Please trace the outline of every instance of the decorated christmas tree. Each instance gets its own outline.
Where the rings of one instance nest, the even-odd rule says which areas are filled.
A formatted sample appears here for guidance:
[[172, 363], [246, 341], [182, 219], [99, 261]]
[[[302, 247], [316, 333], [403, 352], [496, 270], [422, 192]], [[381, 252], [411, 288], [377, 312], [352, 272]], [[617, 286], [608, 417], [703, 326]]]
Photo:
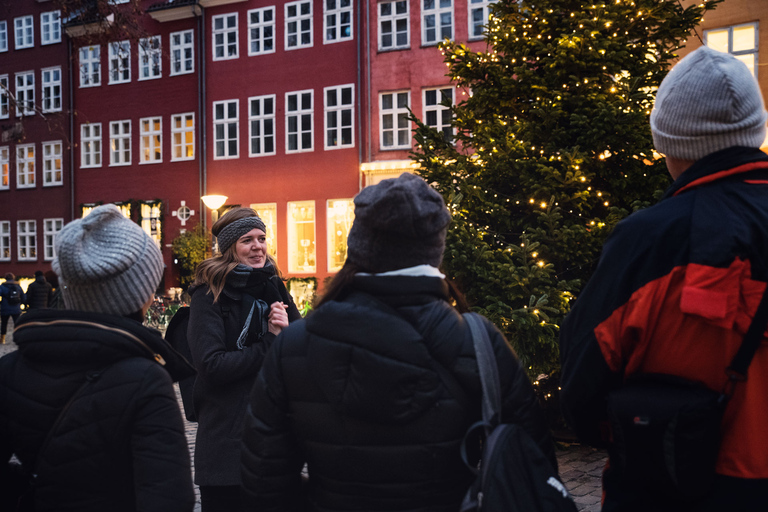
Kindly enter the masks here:
[[533, 377], [558, 371], [558, 326], [597, 263], [603, 241], [618, 221], [633, 211], [653, 203], [670, 183], [663, 159], [654, 150], [648, 121], [657, 88], [677, 56], [675, 52], [692, 34], [705, 12], [723, 0], [708, 0], [686, 9], [674, 0], [615, 0], [591, 3], [583, 0], [501, 0], [491, 6], [491, 17], [485, 34], [486, 51], [472, 52], [463, 44], [447, 41], [441, 45], [449, 75], [458, 89], [459, 103], [452, 107], [454, 135], [449, 137], [417, 121], [415, 158], [421, 165], [420, 173], [443, 193], [453, 214], [443, 268], [465, 294], [471, 305], [502, 329]]

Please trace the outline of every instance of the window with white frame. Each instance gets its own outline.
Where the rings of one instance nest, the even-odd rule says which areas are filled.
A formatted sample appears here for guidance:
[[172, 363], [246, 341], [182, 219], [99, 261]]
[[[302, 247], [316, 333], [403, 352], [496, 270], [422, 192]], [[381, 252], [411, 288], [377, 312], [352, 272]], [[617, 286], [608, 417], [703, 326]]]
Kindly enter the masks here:
[[213, 56], [213, 60], [218, 60], [235, 59], [239, 57], [238, 48], [238, 31], [237, 27], [238, 13], [232, 13], [230, 14], [213, 16], [212, 20]]
[[194, 30], [186, 30], [179, 32], [174, 32], [170, 34], [170, 52], [171, 66], [170, 75], [188, 74], [194, 72]]
[[81, 167], [86, 168], [101, 167], [101, 123], [81, 124]]
[[286, 153], [292, 153], [313, 150], [313, 90], [305, 90], [294, 92], [286, 93], [286, 101], [285, 105], [286, 117]]
[[239, 154], [238, 150], [239, 144], [238, 136], [239, 130], [239, 106], [237, 100], [213, 102], [214, 120], [214, 159], [219, 159], [238, 158]]
[[453, 39], [453, 11], [452, 0], [422, 0], [422, 43], [426, 45], [437, 43], [445, 39]]
[[42, 144], [43, 154], [43, 186], [59, 186], [63, 185], [62, 154], [62, 141], [54, 141], [52, 142], [45, 142]]
[[41, 28], [41, 44], [44, 45], [52, 44], [61, 42], [61, 30], [60, 11], [54, 11], [41, 13], [41, 20], [40, 24]]
[[399, 0], [382, 2], [378, 4], [379, 34], [379, 50], [387, 50], [405, 48], [410, 47], [409, 36], [409, 21], [408, 0]]
[[162, 117], [152, 117], [150, 118], [143, 118], [139, 120], [140, 126], [140, 163], [157, 163], [162, 162]]
[[43, 112], [56, 112], [62, 110], [61, 91], [62, 86], [61, 67], [54, 67], [41, 70], [42, 82], [42, 108]]
[[299, 1], [291, 2], [285, 4], [285, 50], [313, 47], [312, 20], [312, 2], [309, 0], [303, 0]]
[[258, 156], [275, 155], [275, 107], [276, 95], [265, 95], [249, 98], [249, 137], [250, 141], [249, 152], [249, 156], [253, 157]]
[[249, 46], [248, 53], [249, 56], [273, 53], [275, 50], [274, 37], [275, 39], [275, 6], [265, 7], [266, 8], [253, 9], [248, 11], [248, 42]]
[[139, 46], [139, 80], [157, 79], [161, 77], [161, 39], [159, 35], [140, 39]]
[[195, 153], [195, 122], [194, 113], [175, 114], [171, 118], [172, 152], [171, 159], [173, 161], [190, 160], [194, 159]]
[[315, 212], [315, 201], [310, 201], [288, 202], [288, 265], [290, 273], [316, 273]]
[[130, 82], [131, 78], [130, 45], [130, 41], [124, 41], [109, 43], [109, 84], [125, 83]]
[[9, 78], [7, 74], [3, 74], [5, 75], [0, 75], [0, 119], [4, 119], [9, 118], [10, 114], [9, 92]]
[[33, 25], [34, 21], [32, 15], [15, 18], [14, 21], [15, 49], [30, 48], [34, 46], [34, 30]]
[[758, 49], [758, 38], [759, 34], [757, 22], [738, 25], [704, 31], [705, 43], [708, 47], [721, 52], [731, 54], [746, 65], [755, 77], [757, 77]]
[[15, 74], [16, 84], [16, 116], [25, 116], [34, 115], [34, 109], [35, 99], [34, 94], [35, 88], [34, 71], [28, 71]]
[[61, 218], [51, 218], [49, 219], [44, 219], [44, 260], [49, 261], [53, 260], [55, 256], [55, 248], [54, 246], [55, 238], [59, 231], [63, 228], [64, 220]]
[[35, 188], [35, 144], [25, 144], [16, 146], [16, 168], [17, 172], [16, 181], [16, 186], [18, 189], [25, 188]]
[[380, 108], [380, 139], [381, 149], [407, 149], [411, 147], [411, 127], [408, 119], [409, 113], [408, 109], [410, 105], [410, 91], [394, 91], [396, 92], [379, 93], [380, 100], [379, 104]]
[[0, 261], [10, 261], [11, 248], [11, 244], [10, 221], [0, 221]]
[[324, 44], [349, 40], [353, 39], [352, 27], [353, 5], [351, 0], [324, 0]]
[[423, 103], [425, 124], [442, 132], [446, 141], [453, 141], [453, 129], [451, 125], [452, 118], [452, 114], [450, 109], [442, 104], [445, 100], [453, 104], [453, 87], [444, 87], [446, 88], [425, 89]]
[[101, 85], [100, 46], [88, 46], [79, 48], [80, 87], [91, 87]]
[[139, 214], [139, 223], [142, 228], [154, 241], [159, 249], [161, 248], [162, 232], [162, 201], [142, 201], [140, 205]]
[[33, 261], [37, 259], [37, 238], [37, 226], [35, 220], [19, 220], [17, 223], [17, 258], [21, 261]]
[[131, 165], [131, 120], [121, 120], [119, 121], [110, 122], [110, 165], [114, 166]]
[[248, 206], [259, 214], [258, 215], [262, 220], [267, 228], [266, 233], [267, 253], [276, 259], [278, 258], [278, 249], [276, 240], [277, 232], [277, 203], [253, 203]]
[[9, 146], [4, 146], [0, 148], [0, 190], [8, 190], [9, 188], [10, 169], [9, 166]]
[[338, 272], [343, 266], [347, 257], [347, 240], [350, 229], [354, 220], [354, 204], [352, 199], [327, 200], [327, 216], [326, 220], [327, 230], [327, 260], [329, 272]]
[[485, 27], [488, 23], [490, 14], [489, 6], [497, 0], [470, 0], [468, 4], [469, 13], [468, 17], [469, 23], [469, 38], [479, 38], [483, 37]]
[[3, 19], [0, 23], [0, 52], [4, 52], [8, 51], [8, 33], [7, 22]]
[[334, 149], [354, 146], [353, 128], [354, 112], [354, 86], [351, 84], [340, 86], [324, 88], [325, 103], [324, 107], [325, 111], [325, 149]]

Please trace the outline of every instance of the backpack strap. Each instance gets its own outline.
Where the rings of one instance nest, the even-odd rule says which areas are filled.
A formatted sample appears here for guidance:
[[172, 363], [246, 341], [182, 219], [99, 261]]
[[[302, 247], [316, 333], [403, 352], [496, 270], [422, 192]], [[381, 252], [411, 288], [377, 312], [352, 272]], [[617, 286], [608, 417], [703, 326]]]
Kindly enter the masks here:
[[497, 363], [491, 342], [487, 332], [483, 325], [479, 315], [475, 313], [464, 313], [463, 316], [470, 328], [472, 335], [483, 393], [482, 416], [485, 423], [492, 428], [501, 423], [501, 399], [500, 382]]

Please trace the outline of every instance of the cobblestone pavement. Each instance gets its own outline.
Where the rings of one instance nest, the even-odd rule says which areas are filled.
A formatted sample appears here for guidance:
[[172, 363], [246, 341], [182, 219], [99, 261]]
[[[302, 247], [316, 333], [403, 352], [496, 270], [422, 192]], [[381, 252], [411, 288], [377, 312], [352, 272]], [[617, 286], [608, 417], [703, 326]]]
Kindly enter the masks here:
[[[577, 444], [559, 444], [557, 454], [561, 479], [571, 493], [579, 511], [590, 512], [599, 512], [601, 507], [601, 473], [606, 461], [606, 456], [605, 452]], [[196, 423], [190, 423], [185, 421], [185, 428], [191, 455], [194, 460], [195, 439], [197, 428]], [[6, 337], [6, 345], [0, 345], [0, 357], [16, 349], [16, 345], [12, 342], [12, 333]], [[194, 512], [200, 512], [199, 491], [195, 486], [197, 500]], [[181, 407], [180, 395], [179, 402]]]

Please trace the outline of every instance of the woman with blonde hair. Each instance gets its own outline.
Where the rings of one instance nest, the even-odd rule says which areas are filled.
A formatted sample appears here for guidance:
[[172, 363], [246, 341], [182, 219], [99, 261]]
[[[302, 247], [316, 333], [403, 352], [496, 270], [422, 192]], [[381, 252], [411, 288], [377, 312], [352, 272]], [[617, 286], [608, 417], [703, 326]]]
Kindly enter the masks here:
[[230, 210], [212, 226], [212, 234], [217, 237], [220, 253], [202, 262], [197, 268], [195, 281], [189, 292], [192, 296], [188, 336], [193, 363], [198, 372], [194, 390], [194, 406], [198, 421], [195, 455], [195, 482], [200, 486], [202, 512], [240, 511], [240, 443], [247, 399], [268, 348], [279, 333], [293, 321], [302, 317], [282, 281], [274, 258], [267, 253], [266, 226], [253, 209], [241, 207]]

